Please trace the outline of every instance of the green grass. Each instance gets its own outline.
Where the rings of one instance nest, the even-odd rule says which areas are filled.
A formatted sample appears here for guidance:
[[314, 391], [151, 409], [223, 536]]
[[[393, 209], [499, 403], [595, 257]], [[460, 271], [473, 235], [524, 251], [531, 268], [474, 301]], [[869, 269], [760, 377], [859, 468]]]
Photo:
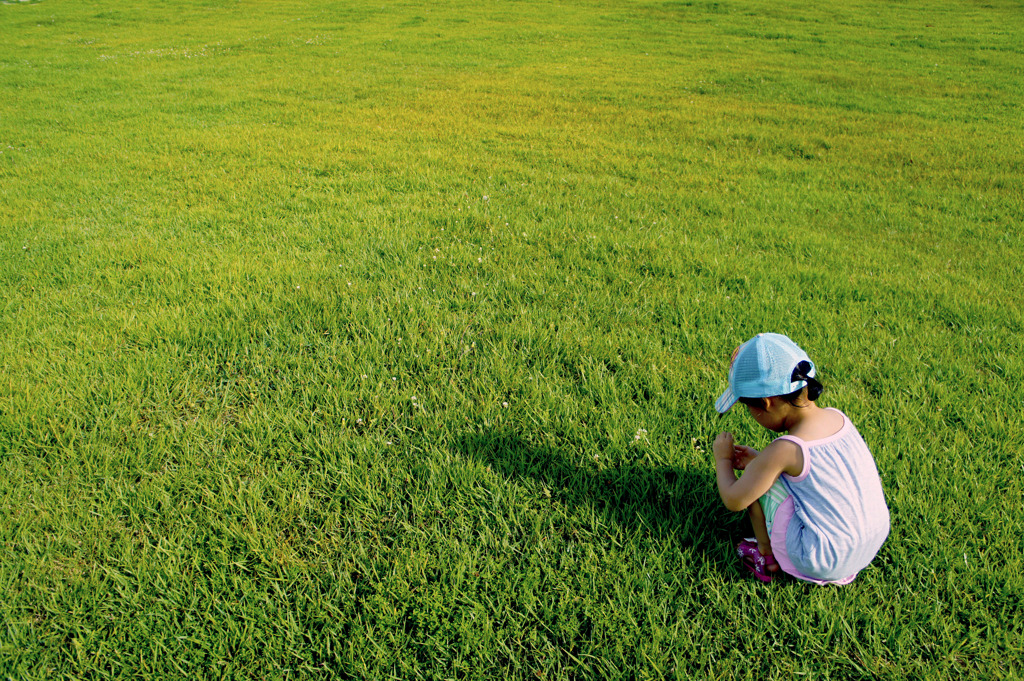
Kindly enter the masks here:
[[[0, 4], [0, 677], [11, 678], [765, 678], [1018, 678], [1022, 673], [1023, 344], [1024, 8], [1019, 2], [852, 2], [836, 8], [790, 1], [409, 3], [44, 1]], [[763, 329], [790, 334], [818, 361], [828, 391], [822, 402], [848, 412], [877, 456], [894, 525], [879, 558], [848, 588], [818, 588], [791, 581], [764, 586], [744, 575], [732, 553], [746, 521], [723, 508], [716, 491], [709, 444], [722, 427], [758, 448], [769, 438], [739, 412], [719, 422], [712, 410], [734, 346]]]

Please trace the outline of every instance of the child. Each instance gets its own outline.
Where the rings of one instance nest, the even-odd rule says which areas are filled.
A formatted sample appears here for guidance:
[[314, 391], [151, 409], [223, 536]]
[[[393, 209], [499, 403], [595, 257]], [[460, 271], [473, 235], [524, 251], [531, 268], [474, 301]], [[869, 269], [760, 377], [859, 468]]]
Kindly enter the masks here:
[[[735, 350], [729, 372], [729, 387], [714, 404], [722, 415], [740, 400], [759, 424], [774, 432], [785, 433], [760, 452], [746, 446], [734, 444], [732, 433], [722, 432], [713, 445], [719, 493], [729, 510], [748, 509], [755, 536], [736, 546], [741, 559], [760, 581], [769, 582], [780, 570], [795, 577], [819, 584], [848, 584], [874, 558], [889, 533], [889, 517], [877, 468], [861, 435], [841, 411], [818, 407], [814, 402], [823, 390], [809, 357], [786, 335], [761, 333]], [[738, 479], [734, 470], [744, 471]]]

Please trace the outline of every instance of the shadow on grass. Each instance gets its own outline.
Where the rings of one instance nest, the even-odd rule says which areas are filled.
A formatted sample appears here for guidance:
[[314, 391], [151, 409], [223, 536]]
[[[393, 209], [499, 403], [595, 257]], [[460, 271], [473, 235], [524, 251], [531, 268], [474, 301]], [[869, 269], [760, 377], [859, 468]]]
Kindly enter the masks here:
[[571, 515], [576, 507], [590, 507], [601, 519], [608, 519], [625, 528], [644, 529], [653, 534], [670, 538], [685, 546], [691, 546], [717, 564], [731, 550], [730, 520], [722, 506], [710, 472], [633, 463], [606, 468], [578, 465], [570, 461], [558, 450], [528, 442], [514, 433], [500, 431], [467, 434], [456, 442], [456, 449], [475, 458], [510, 480], [534, 478], [550, 493], [552, 502], [564, 504]]

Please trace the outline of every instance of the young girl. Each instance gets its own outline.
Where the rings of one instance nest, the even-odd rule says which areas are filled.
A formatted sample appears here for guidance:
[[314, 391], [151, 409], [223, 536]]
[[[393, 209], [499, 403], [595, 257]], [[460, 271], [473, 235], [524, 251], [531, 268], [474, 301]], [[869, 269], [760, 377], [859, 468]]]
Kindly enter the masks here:
[[[769, 582], [780, 570], [795, 577], [819, 584], [848, 584], [874, 558], [889, 533], [889, 515], [876, 465], [861, 435], [840, 410], [819, 408], [815, 403], [823, 388], [815, 377], [815, 367], [806, 354], [786, 336], [764, 332], [736, 349], [729, 369], [729, 387], [716, 402], [716, 410], [723, 415], [739, 400], [759, 424], [782, 435], [760, 452], [734, 443], [732, 433], [722, 432], [713, 445], [719, 493], [729, 510], [748, 509], [755, 537], [736, 546], [741, 559], [759, 580]], [[735, 470], [744, 471], [738, 479]]]

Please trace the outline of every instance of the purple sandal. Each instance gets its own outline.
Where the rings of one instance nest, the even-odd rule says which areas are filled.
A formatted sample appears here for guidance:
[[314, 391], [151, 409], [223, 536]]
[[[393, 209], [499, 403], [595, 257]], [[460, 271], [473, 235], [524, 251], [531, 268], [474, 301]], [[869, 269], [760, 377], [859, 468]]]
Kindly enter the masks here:
[[743, 563], [753, 574], [756, 578], [765, 583], [771, 582], [778, 573], [778, 570], [773, 572], [768, 570], [769, 566], [778, 565], [773, 555], [762, 555], [759, 551], [756, 540], [746, 539], [737, 544], [736, 551]]

